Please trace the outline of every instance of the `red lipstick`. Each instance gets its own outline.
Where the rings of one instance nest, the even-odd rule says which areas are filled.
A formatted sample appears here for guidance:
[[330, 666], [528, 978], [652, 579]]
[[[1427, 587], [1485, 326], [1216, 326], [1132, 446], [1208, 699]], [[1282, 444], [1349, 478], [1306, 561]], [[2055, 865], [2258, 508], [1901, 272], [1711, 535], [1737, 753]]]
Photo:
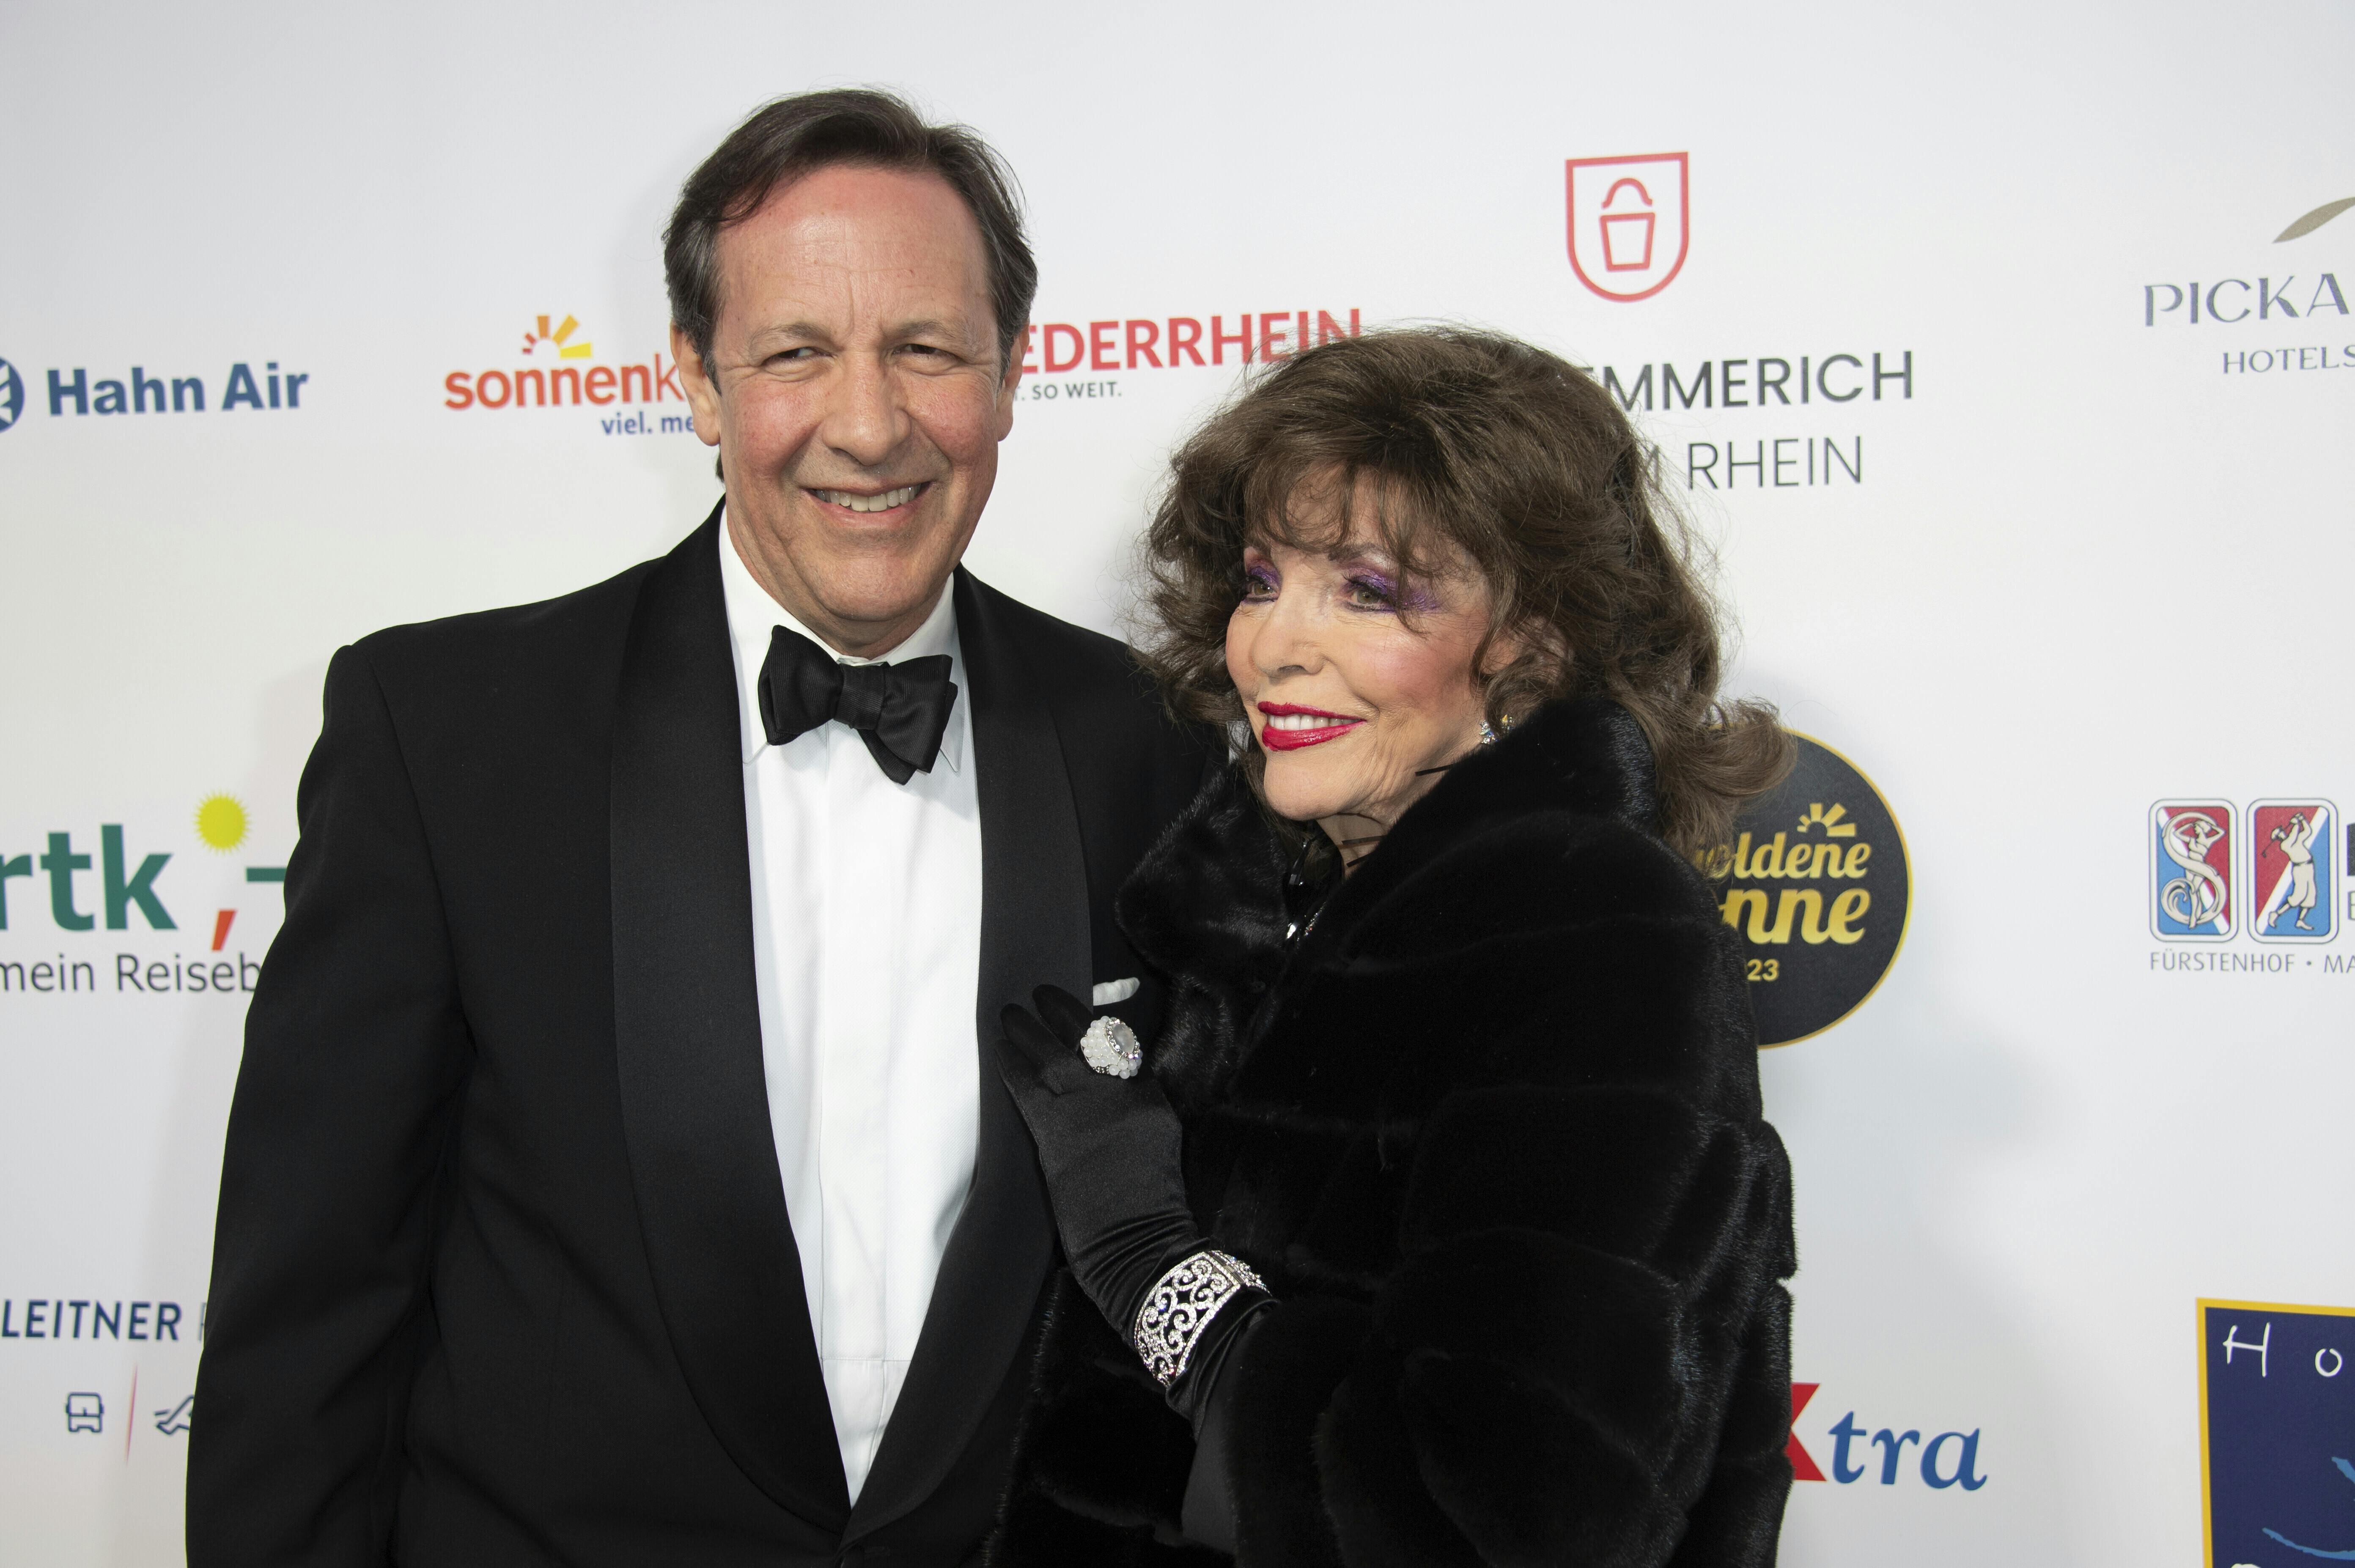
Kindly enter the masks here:
[[[1256, 708], [1269, 721], [1261, 729], [1260, 739], [1263, 746], [1272, 751], [1292, 751], [1317, 745], [1344, 734], [1362, 723], [1362, 720], [1299, 705], [1261, 701]], [[1304, 718], [1325, 720], [1331, 722], [1300, 727], [1279, 727], [1272, 721], [1280, 718]]]

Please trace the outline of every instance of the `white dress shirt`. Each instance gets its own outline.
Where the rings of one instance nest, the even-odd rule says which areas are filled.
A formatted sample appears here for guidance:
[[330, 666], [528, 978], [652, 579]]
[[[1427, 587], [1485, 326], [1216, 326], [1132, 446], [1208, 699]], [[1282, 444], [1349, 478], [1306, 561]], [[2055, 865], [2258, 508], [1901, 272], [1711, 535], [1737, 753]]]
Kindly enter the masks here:
[[935, 766], [897, 785], [881, 772], [858, 732], [831, 721], [779, 747], [769, 744], [760, 720], [756, 683], [776, 624], [827, 645], [778, 605], [749, 572], [723, 526], [720, 572], [739, 685], [758, 1000], [771, 1123], [810, 1314], [851, 1499], [858, 1498], [912, 1357], [946, 1244], [968, 1193], [977, 1148], [979, 1061], [975, 1025], [982, 894], [982, 848], [967, 683], [950, 592], [890, 660], [948, 654], [959, 691]]

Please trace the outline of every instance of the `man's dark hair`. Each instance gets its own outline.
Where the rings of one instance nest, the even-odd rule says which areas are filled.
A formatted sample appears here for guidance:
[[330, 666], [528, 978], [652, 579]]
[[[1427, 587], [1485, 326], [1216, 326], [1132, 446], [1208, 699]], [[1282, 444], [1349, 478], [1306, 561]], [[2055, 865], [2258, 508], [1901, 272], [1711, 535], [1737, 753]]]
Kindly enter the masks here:
[[1003, 159], [967, 126], [927, 124], [912, 107], [893, 94], [869, 88], [813, 92], [773, 101], [741, 123], [686, 181], [664, 238], [664, 260], [673, 322], [708, 360], [719, 308], [719, 237], [725, 229], [753, 215], [775, 189], [826, 166], [851, 165], [931, 172], [945, 180], [971, 210], [982, 235], [1003, 375], [1027, 324], [1037, 284], [1037, 267], [1023, 229], [1017, 183]]

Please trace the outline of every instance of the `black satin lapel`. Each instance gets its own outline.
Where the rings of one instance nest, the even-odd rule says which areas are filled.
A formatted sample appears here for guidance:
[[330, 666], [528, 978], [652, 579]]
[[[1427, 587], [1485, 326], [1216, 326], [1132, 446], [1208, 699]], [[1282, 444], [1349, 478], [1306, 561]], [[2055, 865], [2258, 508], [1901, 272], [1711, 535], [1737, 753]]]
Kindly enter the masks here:
[[999, 597], [958, 570], [954, 587], [959, 641], [969, 681], [983, 839], [984, 891], [977, 1008], [980, 1093], [979, 1141], [974, 1184], [945, 1252], [909, 1372], [845, 1538], [852, 1541], [911, 1510], [936, 1488], [972, 1437], [1018, 1352], [1055, 1247], [1052, 1216], [1033, 1144], [996, 1071], [992, 1052], [1002, 1008], [1048, 982], [1084, 997], [1092, 987], [1088, 894], [1078, 819], [1059, 735], [1042, 679], [1024, 660], [1015, 629], [991, 602]]
[[767, 1104], [753, 957], [750, 874], [736, 686], [719, 573], [719, 513], [645, 578], [624, 657], [614, 740], [610, 835], [617, 1054], [625, 1136], [655, 1292], [685, 1379], [721, 1444], [762, 1491], [809, 1523], [836, 1531], [848, 1519], [847, 1493], [778, 1168]]

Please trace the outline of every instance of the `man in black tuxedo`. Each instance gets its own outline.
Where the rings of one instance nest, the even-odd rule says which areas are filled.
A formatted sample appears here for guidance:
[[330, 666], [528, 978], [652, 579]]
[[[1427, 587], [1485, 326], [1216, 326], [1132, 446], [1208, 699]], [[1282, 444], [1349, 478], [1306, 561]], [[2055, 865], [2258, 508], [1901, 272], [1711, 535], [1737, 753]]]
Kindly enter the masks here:
[[337, 653], [301, 795], [285, 918], [255, 996], [228, 1136], [188, 1490], [188, 1560], [197, 1568], [312, 1564], [958, 1564], [975, 1559], [1000, 1493], [1056, 1233], [1031, 1145], [986, 1053], [1000, 1009], [1051, 982], [1148, 1027], [1159, 997], [1109, 915], [1119, 882], [1204, 776], [1210, 747], [1168, 722], [1119, 645], [1015, 603], [956, 567], [991, 490], [1036, 275], [1002, 168], [979, 141], [876, 92], [830, 92], [775, 102], [740, 127], [687, 184], [666, 241], [676, 348], [701, 438], [720, 449], [724, 502], [670, 554], [561, 600], [381, 632]]

